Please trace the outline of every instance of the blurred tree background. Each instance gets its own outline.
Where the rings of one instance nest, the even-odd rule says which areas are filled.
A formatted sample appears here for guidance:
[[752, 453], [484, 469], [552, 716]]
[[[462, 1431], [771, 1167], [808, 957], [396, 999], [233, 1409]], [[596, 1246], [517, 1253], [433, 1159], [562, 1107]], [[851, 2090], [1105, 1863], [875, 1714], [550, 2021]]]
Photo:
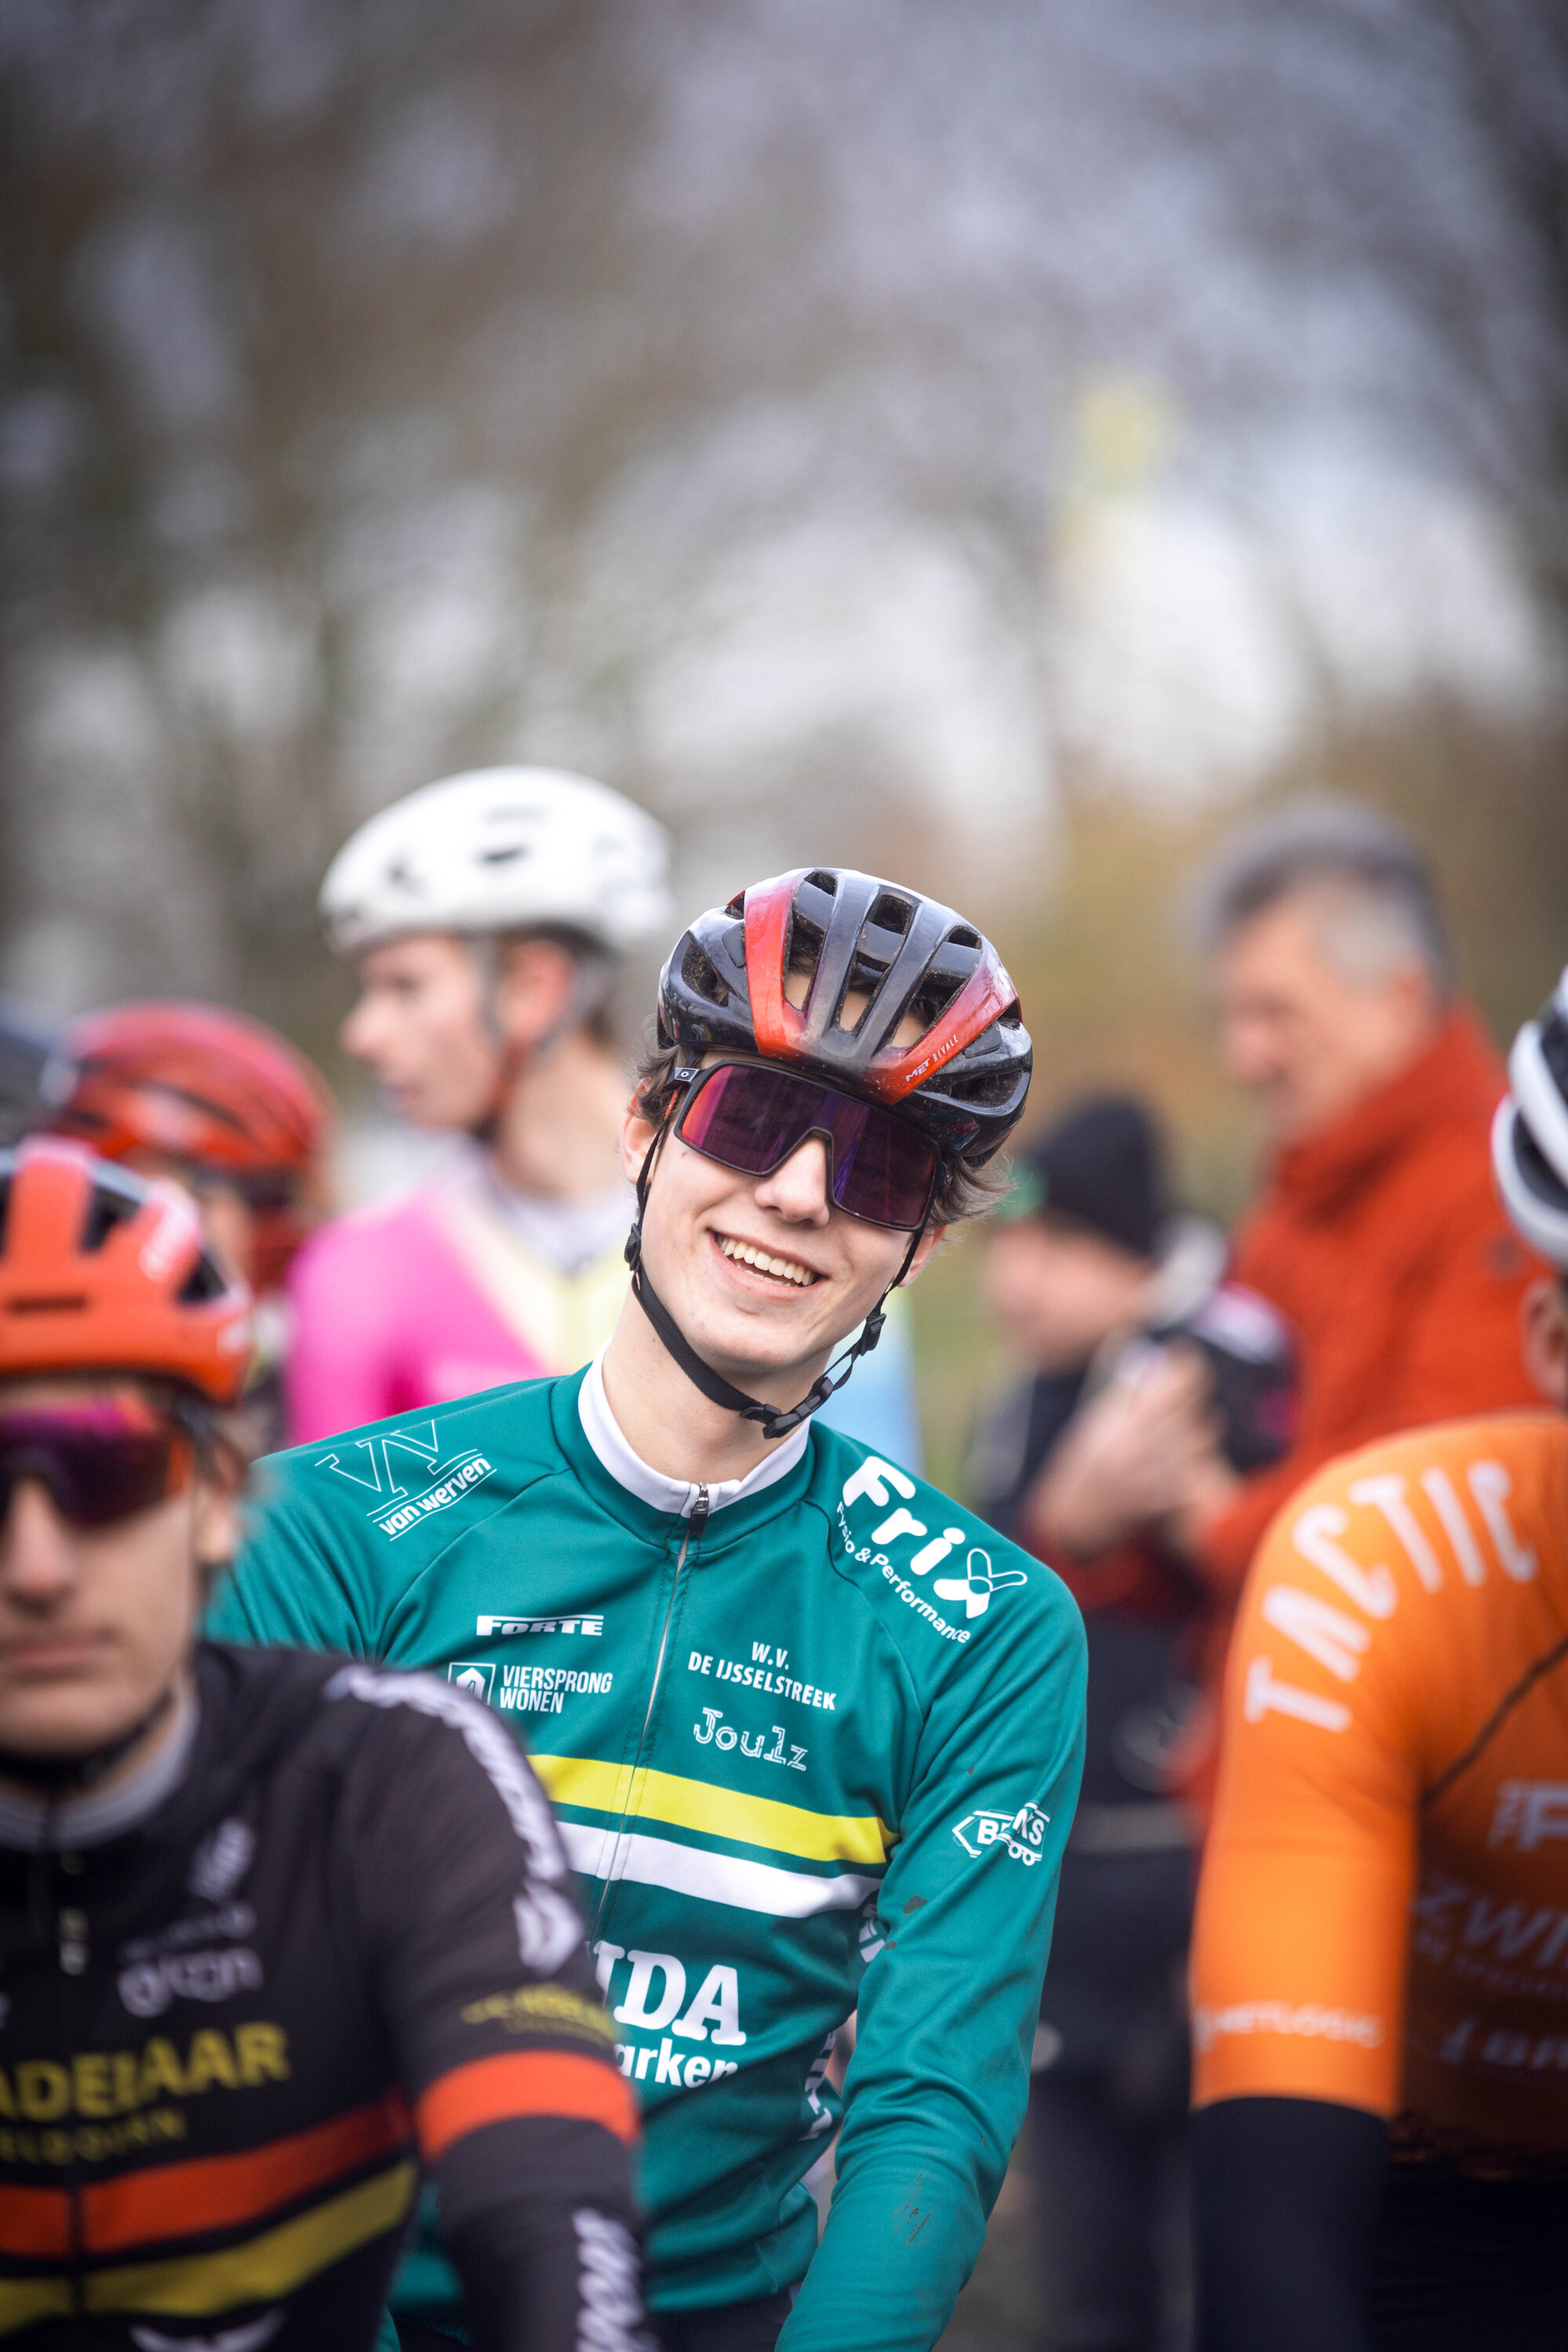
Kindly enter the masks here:
[[[1179, 872], [1244, 802], [1310, 784], [1353, 791], [1415, 824], [1445, 870], [1471, 983], [1500, 1029], [1540, 998], [1568, 940], [1568, 795], [1562, 778], [1568, 600], [1568, 17], [1542, 0], [1064, 0], [1060, 5], [658, 0], [14, 0], [1, 15], [0, 986], [61, 1012], [132, 990], [212, 993], [277, 1020], [345, 1081], [333, 1034], [348, 988], [318, 943], [312, 895], [329, 854], [368, 809], [454, 766], [518, 756], [584, 766], [641, 796], [675, 828], [688, 906], [796, 858], [853, 858], [961, 897], [999, 933], [1040, 1042], [1040, 1108], [1090, 1077], [1143, 1083], [1175, 1120], [1188, 1192], [1226, 1212], [1246, 1189], [1249, 1135], [1209, 1062], [1201, 1004], [1170, 915]], [[967, 1311], [961, 1251], [926, 1286], [932, 1329]], [[929, 1397], [938, 1461], [952, 1455], [973, 1382]]]
[[[798, 859], [867, 863], [959, 899], [997, 932], [1038, 1042], [1040, 1115], [1080, 1083], [1134, 1082], [1171, 1116], [1188, 1198], [1226, 1214], [1245, 1197], [1252, 1143], [1244, 1111], [1214, 1071], [1200, 992], [1172, 912], [1181, 874], [1242, 807], [1307, 786], [1352, 792], [1415, 826], [1445, 876], [1468, 983], [1500, 1033], [1540, 1001], [1568, 945], [1568, 13], [1545, 0], [6, 0], [0, 42], [0, 986], [58, 1013], [128, 992], [210, 993], [276, 1020], [349, 1085], [333, 1037], [349, 986], [318, 943], [313, 893], [331, 851], [371, 808], [456, 766], [518, 757], [583, 766], [645, 799], [676, 831], [684, 908]], [[968, 1241], [934, 1266], [918, 1299], [932, 1466], [956, 1477], [986, 1355], [969, 1281]], [[983, 2270], [959, 2333], [1018, 2339]]]

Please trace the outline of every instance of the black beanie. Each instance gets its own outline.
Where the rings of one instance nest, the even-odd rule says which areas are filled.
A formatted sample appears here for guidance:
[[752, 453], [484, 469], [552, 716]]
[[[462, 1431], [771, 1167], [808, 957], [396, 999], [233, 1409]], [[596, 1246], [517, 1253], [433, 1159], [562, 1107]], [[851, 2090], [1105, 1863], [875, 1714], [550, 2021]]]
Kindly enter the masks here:
[[1138, 1256], [1153, 1257], [1169, 1213], [1160, 1139], [1152, 1120], [1140, 1103], [1131, 1097], [1102, 1096], [1081, 1100], [1015, 1158], [1013, 1192], [999, 1213], [1014, 1218], [1048, 1211], [1068, 1217]]

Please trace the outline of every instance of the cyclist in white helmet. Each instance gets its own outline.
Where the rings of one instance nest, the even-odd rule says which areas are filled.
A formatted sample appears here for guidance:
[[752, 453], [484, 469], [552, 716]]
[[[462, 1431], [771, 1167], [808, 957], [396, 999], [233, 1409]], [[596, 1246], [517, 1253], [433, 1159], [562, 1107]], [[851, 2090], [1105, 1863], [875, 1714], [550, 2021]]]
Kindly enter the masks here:
[[607, 786], [552, 770], [505, 766], [449, 777], [414, 793], [363, 824], [332, 860], [320, 898], [330, 945], [357, 964], [362, 991], [342, 1030], [347, 1050], [369, 1066], [389, 1104], [413, 1126], [468, 1139], [426, 1183], [323, 1228], [296, 1264], [290, 1285], [297, 1324], [287, 1379], [292, 1434], [300, 1440], [583, 1361], [607, 1330], [623, 1295], [629, 1198], [616, 1152], [626, 1086], [606, 1007], [619, 959], [668, 924], [668, 838], [657, 822]]
[[[668, 927], [668, 836], [655, 819], [605, 784], [557, 770], [511, 765], [461, 773], [423, 787], [367, 821], [339, 851], [323, 882], [320, 906], [331, 946], [357, 963], [362, 992], [342, 1029], [346, 1048], [371, 1068], [390, 1105], [413, 1126], [466, 1139], [429, 1182], [322, 1229], [296, 1263], [290, 1280], [296, 1328], [287, 1378], [291, 1433], [297, 1443], [509, 1381], [577, 1369], [607, 1339], [627, 1286], [624, 1248], [634, 1204], [619, 1164], [619, 1138], [629, 1083], [608, 1013], [620, 960]], [[917, 1453], [908, 1344], [899, 1333], [843, 1423], [897, 1460]]]

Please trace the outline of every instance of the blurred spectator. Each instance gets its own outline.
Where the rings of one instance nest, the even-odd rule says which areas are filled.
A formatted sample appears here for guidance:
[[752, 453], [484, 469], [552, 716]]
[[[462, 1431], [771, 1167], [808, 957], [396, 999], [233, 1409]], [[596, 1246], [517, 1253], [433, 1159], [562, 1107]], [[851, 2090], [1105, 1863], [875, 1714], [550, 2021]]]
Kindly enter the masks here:
[[38, 1121], [43, 1107], [38, 1088], [54, 1047], [55, 1025], [33, 1009], [12, 999], [0, 997], [0, 1149], [16, 1142]]
[[258, 1451], [283, 1442], [280, 1362], [287, 1349], [288, 1317], [281, 1288], [291, 1260], [326, 1208], [325, 1154], [334, 1118], [333, 1100], [320, 1072], [282, 1036], [260, 1022], [199, 1002], [140, 1002], [88, 1013], [65, 1028], [42, 1087], [50, 1102], [43, 1122], [53, 1131], [79, 1138], [102, 1157], [178, 1181], [199, 1200], [209, 1245], [257, 1292], [257, 1359], [245, 1411]]
[[[1157, 1525], [1167, 1488], [1181, 1474], [1195, 1424], [1230, 1462], [1250, 1468], [1279, 1453], [1291, 1402], [1288, 1339], [1279, 1320], [1255, 1297], [1214, 1287], [1226, 1248], [1215, 1229], [1171, 1215], [1157, 1132], [1138, 1103], [1109, 1096], [1081, 1102], [1020, 1158], [1015, 1191], [988, 1232], [983, 1278], [988, 1301], [1029, 1371], [979, 1433], [971, 1469], [976, 1504], [995, 1525], [1051, 1561], [1084, 1608], [1089, 1652], [1088, 1749], [1080, 1805], [1064, 1867], [1032, 2083], [1028, 2140], [1040, 2251], [1041, 2347], [1151, 2352], [1183, 2300], [1179, 2262], [1186, 2134], [1187, 2048], [1183, 1979], [1193, 1899], [1192, 1824], [1167, 1792], [1167, 1756], [1191, 1701], [1192, 1639], [1203, 1592]], [[1097, 1450], [1108, 1429], [1114, 1443], [1123, 1401], [1136, 1400], [1149, 1442], [1110, 1528], [1095, 1505]]]
[[1505, 1084], [1500, 1062], [1474, 1012], [1453, 993], [1449, 944], [1425, 857], [1405, 832], [1352, 803], [1304, 801], [1247, 827], [1205, 875], [1197, 902], [1199, 934], [1211, 962], [1226, 1065], [1261, 1103], [1269, 1154], [1264, 1192], [1237, 1234], [1234, 1273], [1286, 1315], [1298, 1338], [1302, 1409], [1295, 1444], [1274, 1467], [1237, 1476], [1205, 1435], [1198, 1406], [1157, 1391], [1131, 1400], [1100, 1445], [1079, 1507], [1095, 1511], [1102, 1536], [1157, 1496], [1171, 1507], [1167, 1526], [1216, 1599], [1209, 1664], [1216, 1672], [1234, 1599], [1258, 1541], [1275, 1511], [1304, 1476], [1334, 1454], [1405, 1426], [1531, 1402], [1517, 1347], [1520, 1306], [1533, 1269], [1496, 1204], [1489, 1163], [1489, 1121]]

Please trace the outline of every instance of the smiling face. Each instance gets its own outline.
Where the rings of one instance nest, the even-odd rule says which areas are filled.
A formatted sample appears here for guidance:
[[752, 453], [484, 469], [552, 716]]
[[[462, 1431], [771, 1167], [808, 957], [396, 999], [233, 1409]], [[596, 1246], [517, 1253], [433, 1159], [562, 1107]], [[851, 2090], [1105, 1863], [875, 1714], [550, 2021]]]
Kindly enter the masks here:
[[[653, 1286], [698, 1354], [736, 1384], [767, 1402], [793, 1402], [870, 1311], [903, 1263], [910, 1237], [849, 1216], [829, 1200], [826, 1149], [820, 1138], [809, 1138], [771, 1176], [741, 1175], [703, 1157], [668, 1133], [656, 1160], [642, 1231], [644, 1261]], [[656, 1131], [633, 1108], [623, 1129], [623, 1167], [635, 1181]], [[919, 1271], [940, 1236], [935, 1230], [921, 1236], [911, 1271]]]
[[[14, 1486], [0, 1527], [0, 1748], [49, 1756], [89, 1755], [121, 1738], [146, 1716], [184, 1671], [205, 1597], [207, 1565], [230, 1557], [236, 1531], [232, 1494], [199, 1473], [181, 1491], [109, 1526], [79, 1529], [62, 1516], [42, 1479], [24, 1475]], [[0, 1384], [0, 1412], [34, 1414], [140, 1401], [135, 1383], [105, 1378], [102, 1381], [15, 1381]]]

